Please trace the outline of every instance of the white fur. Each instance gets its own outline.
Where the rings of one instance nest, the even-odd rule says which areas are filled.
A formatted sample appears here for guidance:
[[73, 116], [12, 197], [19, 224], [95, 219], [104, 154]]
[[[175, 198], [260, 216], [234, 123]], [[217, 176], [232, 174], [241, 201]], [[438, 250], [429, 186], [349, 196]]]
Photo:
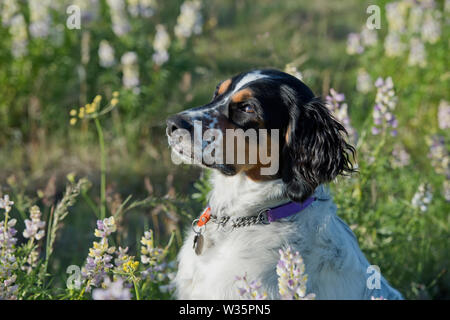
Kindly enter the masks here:
[[[247, 274], [248, 279], [261, 281], [263, 290], [267, 292], [270, 299], [279, 299], [276, 267], [279, 257], [278, 250], [290, 245], [294, 251], [299, 251], [304, 260], [308, 277], [307, 292], [316, 294], [316, 299], [369, 299], [373, 296], [391, 299], [402, 299], [400, 293], [394, 289], [381, 276], [381, 288], [369, 290], [366, 284], [371, 273], [367, 273], [368, 262], [359, 248], [356, 238], [350, 229], [336, 214], [336, 207], [326, 187], [319, 185], [314, 195], [319, 199], [299, 213], [267, 225], [257, 225], [239, 228], [229, 231], [218, 229], [216, 224], [209, 222], [204, 233], [205, 243], [202, 255], [197, 256], [192, 248], [194, 233], [190, 231], [178, 256], [179, 268], [175, 279], [177, 299], [240, 299], [234, 277]], [[230, 178], [214, 171], [212, 178], [213, 187], [209, 202], [213, 214], [235, 216], [255, 215], [262, 209], [275, 206], [290, 201], [283, 194], [283, 185], [281, 180], [266, 182], [254, 182], [241, 173]]]

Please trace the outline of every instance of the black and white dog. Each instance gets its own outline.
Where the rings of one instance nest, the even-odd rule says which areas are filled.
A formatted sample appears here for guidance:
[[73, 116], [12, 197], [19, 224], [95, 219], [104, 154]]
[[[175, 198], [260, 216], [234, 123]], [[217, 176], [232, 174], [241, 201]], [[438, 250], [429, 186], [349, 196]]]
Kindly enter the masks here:
[[[179, 128], [193, 134], [195, 122], [201, 122], [202, 129], [213, 129], [223, 133], [220, 140], [224, 156], [230, 150], [223, 147], [226, 139], [225, 132], [229, 129], [255, 130], [266, 129], [270, 137], [277, 130], [277, 139], [271, 139], [269, 145], [265, 139], [245, 139], [245, 153], [256, 149], [279, 150], [279, 156], [274, 160], [278, 169], [275, 173], [262, 175], [261, 170], [273, 164], [263, 163], [258, 155], [256, 162], [250, 164], [248, 153], [244, 163], [238, 163], [235, 156], [225, 163], [213, 163], [199, 162], [201, 166], [213, 168], [212, 181], [212, 190], [209, 196], [209, 208], [195, 222], [179, 254], [179, 268], [175, 281], [177, 299], [240, 299], [235, 282], [236, 277], [246, 274], [249, 281], [259, 280], [270, 299], [280, 299], [276, 269], [280, 248], [290, 247], [301, 254], [304, 260], [308, 277], [307, 292], [316, 294], [316, 299], [369, 299], [373, 297], [382, 297], [386, 299], [402, 299], [401, 293], [391, 287], [381, 275], [370, 285], [368, 279], [372, 274], [370, 265], [359, 248], [356, 238], [348, 226], [336, 214], [336, 207], [325, 184], [333, 180], [340, 174], [350, 173], [354, 171], [350, 161], [355, 149], [344, 140], [345, 128], [332, 117], [324, 103], [302, 82], [294, 77], [276, 70], [255, 70], [237, 75], [220, 83], [217, 87], [212, 101], [204, 106], [178, 113], [167, 120], [167, 135], [173, 152], [188, 161], [193, 158], [192, 143], [183, 143], [174, 137]], [[208, 143], [202, 141], [201, 151], [208, 147]]]

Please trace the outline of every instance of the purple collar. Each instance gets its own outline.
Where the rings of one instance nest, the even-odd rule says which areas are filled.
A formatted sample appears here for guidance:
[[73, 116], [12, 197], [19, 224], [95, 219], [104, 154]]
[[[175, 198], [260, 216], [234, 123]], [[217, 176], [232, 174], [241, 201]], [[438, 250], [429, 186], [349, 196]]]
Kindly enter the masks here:
[[310, 197], [302, 203], [292, 202], [285, 204], [272, 208], [264, 210], [260, 212], [260, 216], [266, 223], [270, 223], [280, 219], [285, 218], [300, 212], [305, 209], [315, 201], [318, 199], [315, 197]]

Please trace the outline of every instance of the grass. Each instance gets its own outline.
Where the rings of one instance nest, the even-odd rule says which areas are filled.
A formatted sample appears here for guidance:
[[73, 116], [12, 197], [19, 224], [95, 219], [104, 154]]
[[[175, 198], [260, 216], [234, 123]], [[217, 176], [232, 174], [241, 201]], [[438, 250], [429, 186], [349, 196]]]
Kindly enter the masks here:
[[[86, 23], [81, 30], [62, 29], [62, 45], [57, 45], [50, 37], [34, 38], [28, 35], [27, 54], [15, 58], [10, 52], [15, 39], [6, 24], [0, 28], [4, 44], [0, 50], [0, 195], [9, 194], [15, 203], [10, 215], [15, 218], [20, 232], [32, 205], [37, 204], [47, 225], [47, 238], [31, 245], [19, 234], [18, 254], [25, 258], [35, 245], [39, 245], [42, 264], [35, 267], [36, 274], [20, 284], [20, 299], [79, 298], [81, 292], [66, 290], [67, 266], [82, 266], [95, 238], [96, 220], [115, 216], [117, 228], [110, 240], [116, 246], [129, 247], [129, 254], [137, 261], [141, 248], [140, 239], [149, 228], [153, 230], [155, 244], [166, 244], [173, 234], [171, 246], [167, 250], [167, 262], [173, 260], [182, 242], [183, 231], [201, 210], [209, 187], [200, 169], [172, 165], [165, 135], [166, 116], [187, 108], [208, 102], [217, 83], [237, 73], [254, 68], [271, 67], [282, 69], [289, 63], [300, 70], [305, 81], [317, 95], [326, 96], [331, 88], [344, 93], [351, 122], [359, 136], [358, 159], [360, 174], [331, 185], [340, 215], [353, 229], [368, 260], [380, 266], [384, 276], [408, 298], [449, 298], [448, 252], [449, 228], [448, 203], [443, 194], [443, 183], [448, 180], [447, 169], [439, 170], [448, 155], [449, 132], [439, 127], [438, 106], [442, 100], [449, 101], [448, 26], [441, 18], [441, 34], [438, 42], [425, 44], [427, 65], [423, 68], [409, 65], [407, 53], [397, 57], [386, 57], [383, 42], [390, 29], [384, 13], [377, 46], [366, 48], [362, 55], [346, 54], [347, 36], [350, 32], [359, 32], [367, 17], [365, 12], [368, 2], [348, 0], [336, 2], [318, 0], [313, 2], [261, 0], [257, 5], [250, 1], [203, 1], [203, 32], [182, 42], [174, 36], [173, 31], [182, 1], [158, 1], [159, 8], [152, 18], [135, 18], [127, 13], [132, 30], [124, 38], [113, 33], [106, 1], [100, 1], [99, 19]], [[394, 113], [398, 120], [398, 136], [381, 139], [370, 134], [376, 89], [363, 93], [356, 91], [357, 73], [362, 67], [373, 79], [392, 77], [398, 102]], [[98, 95], [111, 102], [114, 91], [120, 91], [120, 103], [103, 117], [91, 120], [79, 119], [76, 126], [69, 126], [70, 110], [84, 105]], [[166, 26], [171, 38], [170, 60], [160, 67], [152, 62], [154, 30], [159, 22]], [[139, 94], [123, 86], [120, 58], [127, 51], [137, 52], [140, 86]], [[98, 45], [105, 38], [115, 49], [116, 65], [110, 68], [99, 67]], [[432, 186], [433, 198], [425, 213], [410, 203], [422, 183]], [[158, 283], [149, 281], [140, 288], [134, 288], [134, 297], [156, 299], [170, 297], [158, 289]], [[65, 190], [77, 185], [78, 177], [86, 177], [73, 205], [61, 214], [57, 209], [67, 198]], [[409, 165], [394, 167], [392, 151], [398, 143], [411, 155]], [[443, 154], [431, 160], [429, 141], [435, 134], [444, 137]], [[55, 25], [65, 23], [64, 10], [50, 10]], [[31, 23], [25, 3], [19, 7], [27, 22]], [[436, 8], [443, 12], [444, 1], [436, 1]], [[89, 52], [89, 59], [82, 62], [82, 50]], [[81, 42], [87, 33], [90, 37], [89, 46]], [[405, 44], [415, 35], [405, 34]], [[386, 1], [377, 1], [383, 12]]]

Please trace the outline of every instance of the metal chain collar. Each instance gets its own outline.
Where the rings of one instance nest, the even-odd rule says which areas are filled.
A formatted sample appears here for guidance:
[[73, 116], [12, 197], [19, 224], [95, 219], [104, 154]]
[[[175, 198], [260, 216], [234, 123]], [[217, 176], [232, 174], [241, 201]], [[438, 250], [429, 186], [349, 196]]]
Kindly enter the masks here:
[[262, 224], [269, 224], [267, 216], [268, 209], [260, 211], [259, 215], [252, 216], [248, 216], [232, 218], [232, 217], [224, 215], [218, 217], [214, 215], [211, 215], [211, 221], [215, 223], [224, 228], [230, 221], [232, 229], [241, 227], [245, 227], [253, 225]]

